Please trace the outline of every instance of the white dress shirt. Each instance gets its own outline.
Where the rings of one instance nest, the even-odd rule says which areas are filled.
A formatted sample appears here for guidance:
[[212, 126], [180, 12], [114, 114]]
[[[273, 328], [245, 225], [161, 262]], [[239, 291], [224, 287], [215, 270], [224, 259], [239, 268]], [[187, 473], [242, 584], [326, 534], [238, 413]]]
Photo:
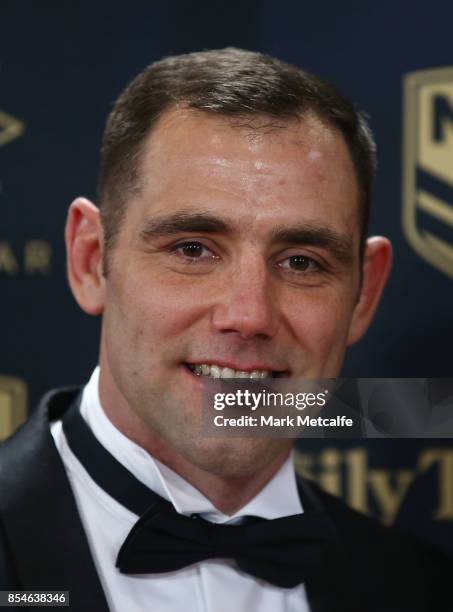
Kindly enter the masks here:
[[[138, 519], [137, 515], [124, 507], [96, 484], [69, 448], [60, 420], [51, 424], [51, 431], [71, 484], [90, 548], [110, 609], [114, 612], [221, 612], [308, 612], [309, 608], [304, 584], [291, 589], [279, 588], [242, 572], [229, 560], [207, 560], [179, 570], [161, 574], [126, 575], [119, 572], [115, 565], [117, 554], [125, 538]], [[214, 523], [234, 523], [249, 515], [271, 519], [303, 512], [297, 489], [292, 455], [267, 485], [247, 504], [232, 516], [225, 515], [216, 509], [206, 497], [186, 481], [120, 432], [107, 417], [101, 405], [98, 390], [100, 368], [96, 368], [89, 382], [84, 389], [81, 404], [81, 414], [101, 444], [139, 480], [161, 496], [171, 502], [179, 513], [188, 515], [195, 513]]]

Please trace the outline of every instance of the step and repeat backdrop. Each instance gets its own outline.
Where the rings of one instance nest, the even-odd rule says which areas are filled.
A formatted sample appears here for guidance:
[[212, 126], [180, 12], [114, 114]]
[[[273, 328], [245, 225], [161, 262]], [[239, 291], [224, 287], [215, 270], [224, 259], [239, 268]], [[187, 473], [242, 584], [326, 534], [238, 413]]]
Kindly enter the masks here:
[[[380, 3], [348, 0], [328, 5], [297, 1], [204, 2], [196, 0], [159, 3], [136, 1], [126, 3], [18, 0], [0, 2], [0, 438], [6, 437], [27, 417], [42, 394], [54, 386], [85, 383], [98, 359], [99, 321], [83, 314], [74, 303], [66, 284], [63, 230], [68, 205], [77, 194], [94, 198], [100, 138], [110, 105], [128, 81], [149, 62], [168, 54], [232, 45], [266, 52], [312, 71], [333, 82], [368, 112], [378, 143], [379, 170], [370, 232], [387, 235], [394, 244], [395, 261], [391, 278], [374, 325], [362, 342], [349, 351], [342, 373], [344, 377], [453, 377], [453, 51], [450, 43], [453, 3], [438, 1]], [[453, 441], [446, 439], [388, 439], [358, 440], [312, 439], [298, 442], [297, 468], [359, 510], [412, 531], [453, 552]]]

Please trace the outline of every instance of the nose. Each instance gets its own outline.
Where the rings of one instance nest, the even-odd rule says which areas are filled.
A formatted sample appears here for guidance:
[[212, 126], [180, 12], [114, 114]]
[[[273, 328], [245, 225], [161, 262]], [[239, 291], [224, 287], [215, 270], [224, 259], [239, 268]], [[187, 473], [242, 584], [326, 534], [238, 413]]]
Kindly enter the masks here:
[[245, 340], [256, 338], [268, 339], [276, 334], [278, 318], [277, 306], [271, 280], [265, 261], [249, 261], [241, 263], [231, 274], [218, 298], [213, 314], [213, 325], [216, 330], [225, 333], [233, 333]]

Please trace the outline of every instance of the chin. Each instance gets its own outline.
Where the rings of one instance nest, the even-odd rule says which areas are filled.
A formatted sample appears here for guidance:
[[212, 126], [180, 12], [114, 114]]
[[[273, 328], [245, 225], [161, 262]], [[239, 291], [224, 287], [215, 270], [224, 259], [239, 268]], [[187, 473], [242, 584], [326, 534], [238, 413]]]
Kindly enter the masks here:
[[228, 477], [244, 477], [249, 476], [262, 470], [272, 463], [285, 452], [285, 455], [292, 444], [286, 440], [267, 438], [206, 438], [197, 444], [181, 452], [185, 459], [200, 469], [219, 476]]

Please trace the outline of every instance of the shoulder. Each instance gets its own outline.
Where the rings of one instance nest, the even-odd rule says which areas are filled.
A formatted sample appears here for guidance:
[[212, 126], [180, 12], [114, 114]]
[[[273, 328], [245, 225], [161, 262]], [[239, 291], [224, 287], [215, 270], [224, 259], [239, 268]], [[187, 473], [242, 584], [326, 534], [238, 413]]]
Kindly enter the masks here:
[[46, 394], [36, 409], [25, 423], [9, 438], [0, 444], [0, 521], [7, 511], [25, 505], [36, 495], [41, 483], [57, 472], [60, 472], [63, 468], [50, 431], [50, 421], [60, 418], [81, 392], [78, 388], [65, 388], [54, 390]]
[[392, 558], [401, 559], [404, 555], [413, 555], [414, 548], [428, 554], [430, 547], [412, 535], [394, 527], [385, 525], [374, 518], [356, 510], [347, 505], [342, 499], [326, 492], [315, 483], [311, 481], [300, 479], [299, 486], [312, 497], [327, 514], [333, 523], [336, 535], [346, 549], [361, 554], [362, 558], [369, 556], [376, 557], [376, 553], [387, 556], [390, 564]]
[[[377, 599], [385, 592], [395, 604], [401, 599], [401, 610], [406, 610], [405, 604], [409, 593], [416, 594], [420, 600], [431, 602], [429, 609], [435, 610], [446, 596], [447, 576], [451, 575], [453, 568], [453, 560], [446, 554], [412, 535], [394, 527], [384, 525], [375, 519], [351, 508], [340, 499], [326, 492], [313, 482], [302, 479], [299, 482], [300, 487], [312, 497], [327, 514], [332, 521], [343, 560], [347, 565], [357, 584], [361, 584], [371, 594], [374, 590]], [[375, 590], [381, 590], [380, 595]]]
[[47, 497], [54, 496], [57, 490], [61, 492], [66, 485], [64, 468], [50, 432], [49, 422], [60, 417], [80, 393], [78, 388], [52, 390], [45, 395], [39, 405], [26, 422], [9, 438], [0, 444], [0, 588], [9, 589], [15, 582], [16, 565], [13, 561], [21, 548], [13, 544], [17, 539], [14, 534], [27, 537], [23, 527], [40, 518], [37, 506], [45, 496], [43, 491], [48, 489]]
[[29, 454], [30, 443], [33, 449], [40, 442], [48, 442], [51, 440], [50, 435], [49, 422], [60, 418], [80, 393], [80, 387], [65, 387], [50, 390], [42, 399], [27, 420], [15, 433], [0, 444], [0, 482], [2, 477], [11, 466], [11, 462], [16, 462], [21, 456], [21, 452]]
[[65, 388], [53, 390], [46, 394], [28, 420], [9, 438], [0, 445], [0, 522], [4, 523], [7, 515], [13, 516], [18, 509], [32, 508], [43, 486], [49, 487], [49, 479], [53, 479], [53, 486], [63, 486], [66, 481], [66, 475], [64, 467], [50, 431], [50, 421], [59, 419], [78, 397], [80, 392], [78, 388]]

